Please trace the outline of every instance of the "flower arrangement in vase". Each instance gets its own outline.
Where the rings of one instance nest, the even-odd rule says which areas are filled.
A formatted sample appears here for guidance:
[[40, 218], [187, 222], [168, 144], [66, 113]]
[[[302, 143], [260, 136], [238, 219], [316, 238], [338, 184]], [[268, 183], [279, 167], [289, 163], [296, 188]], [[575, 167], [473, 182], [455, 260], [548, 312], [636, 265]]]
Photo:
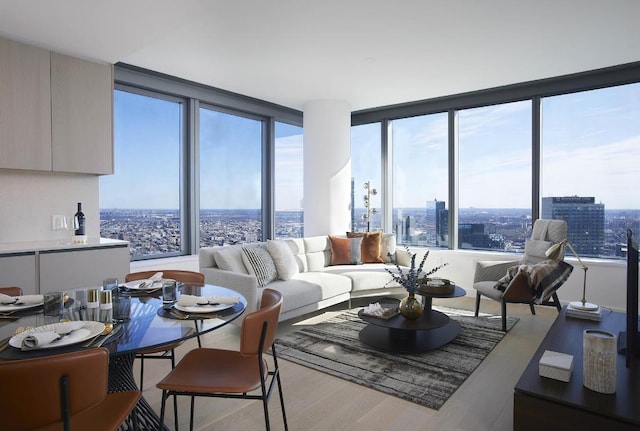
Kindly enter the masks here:
[[410, 267], [408, 271], [404, 270], [395, 260], [396, 271], [386, 268], [387, 272], [391, 275], [392, 279], [406, 289], [408, 293], [408, 297], [404, 298], [401, 302], [399, 308], [400, 313], [406, 318], [411, 319], [416, 319], [420, 317], [422, 313], [422, 307], [419, 301], [415, 298], [415, 294], [418, 290], [421, 284], [426, 283], [428, 277], [449, 264], [445, 263], [437, 266], [426, 272], [422, 271], [429, 254], [428, 249], [416, 268], [416, 259], [417, 253], [411, 253], [405, 244], [405, 248], [410, 258]]

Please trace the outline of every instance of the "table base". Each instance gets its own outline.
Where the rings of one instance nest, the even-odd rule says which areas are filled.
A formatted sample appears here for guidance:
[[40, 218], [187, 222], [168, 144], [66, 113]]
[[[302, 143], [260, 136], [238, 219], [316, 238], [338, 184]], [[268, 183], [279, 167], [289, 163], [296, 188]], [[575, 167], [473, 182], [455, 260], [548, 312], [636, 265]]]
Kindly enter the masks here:
[[433, 350], [452, 341], [459, 333], [461, 328], [459, 323], [454, 320], [449, 320], [446, 324], [437, 328], [426, 329], [422, 330], [418, 329], [401, 329], [391, 328], [370, 324], [364, 327], [359, 334], [359, 338], [363, 343], [380, 350], [396, 352], [424, 352]]
[[[133, 373], [133, 365], [135, 357], [135, 353], [129, 354], [118, 355], [110, 357], [109, 366], [109, 373], [108, 392], [111, 393], [133, 390], [139, 390], [136, 383]], [[141, 397], [134, 409], [129, 416], [118, 430], [159, 430], [160, 418], [145, 399]], [[163, 426], [164, 430], [169, 431], [169, 427]], [[137, 422], [137, 429], [134, 423], [134, 416]]]

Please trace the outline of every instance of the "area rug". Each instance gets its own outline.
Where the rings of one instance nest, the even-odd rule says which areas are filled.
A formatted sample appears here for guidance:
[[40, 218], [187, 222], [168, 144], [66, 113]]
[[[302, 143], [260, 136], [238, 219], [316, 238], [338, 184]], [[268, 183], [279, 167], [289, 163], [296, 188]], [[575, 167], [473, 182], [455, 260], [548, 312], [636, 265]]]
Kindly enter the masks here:
[[[469, 311], [434, 306], [433, 308], [446, 314], [460, 323], [462, 332], [451, 342], [431, 352], [410, 354], [404, 353], [389, 353], [377, 350], [362, 343], [357, 336], [366, 323], [357, 317], [357, 310], [345, 312], [324, 322], [306, 327], [277, 339], [276, 347], [279, 357], [371, 388], [433, 409], [438, 410], [457, 389], [473, 372], [505, 335], [501, 330], [501, 320], [499, 316], [483, 315], [477, 318]], [[508, 331], [518, 322], [517, 318], [507, 317], [507, 327]]]

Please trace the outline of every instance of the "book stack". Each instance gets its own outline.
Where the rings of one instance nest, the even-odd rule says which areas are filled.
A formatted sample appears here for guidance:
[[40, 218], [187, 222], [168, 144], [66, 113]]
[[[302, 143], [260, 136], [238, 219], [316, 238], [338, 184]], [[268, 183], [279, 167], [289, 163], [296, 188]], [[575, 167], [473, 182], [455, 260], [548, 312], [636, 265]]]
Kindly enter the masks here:
[[600, 321], [601, 319], [602, 310], [600, 306], [598, 306], [592, 310], [587, 310], [579, 308], [573, 307], [570, 303], [566, 310], [566, 316], [574, 318], [584, 319], [589, 320]]

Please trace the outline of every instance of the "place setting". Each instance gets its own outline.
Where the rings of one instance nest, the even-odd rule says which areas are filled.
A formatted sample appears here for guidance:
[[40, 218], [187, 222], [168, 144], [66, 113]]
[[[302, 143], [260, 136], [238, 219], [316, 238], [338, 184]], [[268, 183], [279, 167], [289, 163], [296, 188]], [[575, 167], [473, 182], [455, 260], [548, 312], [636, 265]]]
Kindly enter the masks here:
[[16, 319], [19, 317], [30, 314], [34, 312], [40, 312], [44, 302], [44, 295], [29, 295], [11, 296], [3, 294], [0, 294], [0, 319]]
[[183, 294], [176, 300], [163, 296], [163, 306], [158, 310], [157, 314], [162, 317], [183, 320], [199, 320], [204, 319], [217, 318], [222, 315], [236, 312], [243, 307], [239, 297], [233, 296], [202, 296]]
[[154, 275], [147, 279], [134, 280], [118, 285], [118, 289], [125, 292], [129, 294], [134, 294], [148, 295], [152, 293], [158, 292], [162, 290], [163, 281], [167, 281], [163, 277], [163, 272], [158, 272], [154, 274]]

